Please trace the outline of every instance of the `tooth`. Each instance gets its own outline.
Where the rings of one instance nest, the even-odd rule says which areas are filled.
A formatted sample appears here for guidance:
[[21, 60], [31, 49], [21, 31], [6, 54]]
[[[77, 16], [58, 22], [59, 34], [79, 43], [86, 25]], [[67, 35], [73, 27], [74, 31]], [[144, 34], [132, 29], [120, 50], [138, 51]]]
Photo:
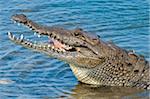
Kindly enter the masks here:
[[64, 48], [63, 50], [62, 48], [62, 52], [65, 52]]
[[10, 34], [10, 38], [14, 39], [16, 37], [14, 35]]
[[12, 36], [11, 32], [8, 32], [8, 36], [11, 37]]
[[34, 35], [36, 35], [36, 32], [34, 32]]
[[60, 52], [62, 50], [58, 49], [56, 50]]
[[15, 38], [14, 37], [11, 32], [8, 32], [8, 36], [11, 38]]
[[19, 23], [18, 23], [17, 22], [18, 26], [22, 25]]
[[32, 30], [32, 28], [28, 28], [31, 30]]
[[132, 50], [133, 53], [135, 53], [135, 50]]
[[54, 49], [54, 46], [52, 46], [52, 49]]
[[28, 40], [26, 43], [29, 44]]
[[21, 40], [23, 40], [24, 37], [23, 34], [21, 34], [20, 39]]
[[30, 47], [32, 44], [33, 43], [29, 43]]
[[12, 21], [15, 23], [16, 23], [16, 21]]
[[38, 34], [39, 39], [40, 37], [42, 36]]
[[28, 44], [29, 45], [31, 45], [30, 41]]
[[48, 47], [51, 47], [49, 44]]
[[17, 42], [18, 40], [20, 39], [16, 37]]

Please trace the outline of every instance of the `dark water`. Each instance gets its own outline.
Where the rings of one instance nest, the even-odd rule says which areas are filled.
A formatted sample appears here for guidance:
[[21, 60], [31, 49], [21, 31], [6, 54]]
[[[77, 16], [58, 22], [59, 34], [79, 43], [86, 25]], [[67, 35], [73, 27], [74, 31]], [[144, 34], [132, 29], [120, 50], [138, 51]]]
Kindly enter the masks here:
[[58, 98], [93, 99], [119, 99], [148, 98], [149, 91], [144, 91], [130, 88], [104, 87], [96, 88], [92, 88], [84, 84], [80, 84], [74, 76], [68, 64], [59, 61], [55, 59], [52, 59], [47, 56], [43, 54], [34, 52], [30, 50], [24, 48], [13, 43], [8, 39], [7, 34], [8, 31], [11, 31], [16, 34], [23, 33], [29, 38], [36, 38], [31, 34], [32, 32], [24, 27], [13, 24], [11, 20], [10, 21], [10, 16], [17, 13], [23, 13], [30, 17], [33, 20], [46, 25], [58, 25], [70, 29], [81, 27], [86, 30], [101, 36], [102, 39], [106, 41], [111, 40], [120, 46], [129, 50], [134, 49], [138, 53], [144, 55], [149, 61], [149, 54], [150, 56], [149, 47], [149, 6], [148, 1], [142, 0], [0, 0], [0, 99], [7, 99], [5, 98], [14, 99], [35, 99], [40, 98], [45, 99]]

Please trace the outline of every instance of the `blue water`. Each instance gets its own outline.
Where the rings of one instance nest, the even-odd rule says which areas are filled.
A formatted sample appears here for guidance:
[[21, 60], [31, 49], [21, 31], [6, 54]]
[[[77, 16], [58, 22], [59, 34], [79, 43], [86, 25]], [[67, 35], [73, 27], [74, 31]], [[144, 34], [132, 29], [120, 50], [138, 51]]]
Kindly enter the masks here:
[[32, 32], [26, 28], [15, 24], [10, 20], [11, 15], [18, 13], [22, 13], [26, 15], [31, 19], [41, 24], [50, 25], [56, 25], [61, 26], [68, 29], [72, 29], [80, 27], [90, 32], [95, 34], [100, 35], [103, 40], [107, 41], [111, 40], [112, 41], [119, 46], [128, 50], [135, 50], [139, 54], [143, 55], [150, 61], [149, 54], [150, 56], [149, 47], [149, 5], [147, 0], [0, 0], [0, 99], [35, 99], [40, 98], [44, 99], [63, 98], [70, 98], [76, 99], [80, 98], [85, 99], [97, 98], [110, 99], [116, 99], [121, 98], [125, 99], [140, 98], [148, 98], [149, 91], [143, 91], [134, 89], [116, 88], [103, 88], [93, 89], [84, 85], [85, 84], [80, 84], [74, 76], [68, 64], [55, 59], [50, 58], [44, 54], [38, 53], [22, 47], [13, 43], [9, 40], [7, 36], [7, 32], [10, 31], [16, 34], [24, 33], [27, 37], [31, 39], [35, 38]]

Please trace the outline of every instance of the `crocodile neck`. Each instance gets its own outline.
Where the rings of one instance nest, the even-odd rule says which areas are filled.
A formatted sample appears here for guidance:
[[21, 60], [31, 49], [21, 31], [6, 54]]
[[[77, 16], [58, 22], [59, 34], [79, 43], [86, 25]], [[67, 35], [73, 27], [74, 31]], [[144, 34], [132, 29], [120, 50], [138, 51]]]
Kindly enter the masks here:
[[78, 80], [83, 82], [83, 83], [97, 85], [101, 85], [103, 84], [99, 84], [101, 83], [97, 81], [93, 79], [92, 80], [91, 71], [91, 70], [87, 68], [76, 66], [74, 64], [70, 64], [71, 69]]

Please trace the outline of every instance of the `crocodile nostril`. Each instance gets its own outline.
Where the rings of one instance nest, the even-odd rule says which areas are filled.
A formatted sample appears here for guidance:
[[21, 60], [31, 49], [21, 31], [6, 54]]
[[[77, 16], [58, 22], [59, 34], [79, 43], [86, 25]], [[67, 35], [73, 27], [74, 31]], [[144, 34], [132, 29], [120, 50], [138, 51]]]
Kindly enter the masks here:
[[54, 36], [54, 39], [56, 39], [56, 36]]
[[52, 34], [52, 33], [50, 33], [49, 35], [51, 38]]

